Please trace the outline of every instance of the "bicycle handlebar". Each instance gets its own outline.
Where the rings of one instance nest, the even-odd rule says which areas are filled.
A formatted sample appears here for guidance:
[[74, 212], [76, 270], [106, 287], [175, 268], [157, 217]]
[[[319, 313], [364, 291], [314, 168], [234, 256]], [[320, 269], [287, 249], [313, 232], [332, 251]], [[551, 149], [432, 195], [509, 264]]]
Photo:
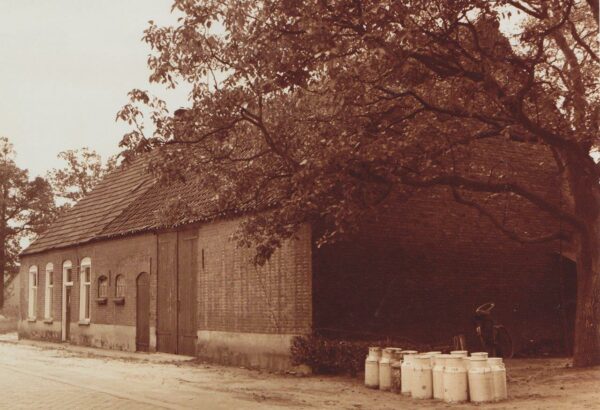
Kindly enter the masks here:
[[490, 314], [492, 309], [495, 307], [495, 303], [493, 302], [487, 302], [477, 307], [476, 312], [478, 314], [484, 314], [488, 315]]

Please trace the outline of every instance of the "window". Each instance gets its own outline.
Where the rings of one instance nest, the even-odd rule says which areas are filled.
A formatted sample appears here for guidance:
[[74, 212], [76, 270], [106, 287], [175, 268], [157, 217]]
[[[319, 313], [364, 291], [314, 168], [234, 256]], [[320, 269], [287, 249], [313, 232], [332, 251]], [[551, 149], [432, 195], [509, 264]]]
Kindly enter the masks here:
[[101, 298], [107, 298], [108, 296], [108, 280], [106, 276], [100, 276], [98, 280], [98, 297]]
[[37, 297], [38, 275], [38, 269], [35, 265], [30, 267], [29, 272], [29, 280], [28, 287], [29, 291], [28, 296], [28, 319], [36, 319], [37, 301]]
[[116, 288], [115, 292], [115, 296], [118, 298], [123, 298], [125, 297], [126, 287], [125, 280], [123, 275], [117, 275], [116, 279], [115, 280], [115, 288]]
[[89, 322], [90, 316], [90, 309], [91, 273], [91, 259], [86, 257], [81, 261], [80, 274], [80, 321], [85, 321]]
[[46, 266], [45, 287], [45, 294], [44, 317], [46, 319], [52, 319], [53, 283], [53, 278], [54, 280], [53, 271], [53, 264], [49, 262]]
[[65, 286], [72, 286], [73, 284], [72, 268], [72, 264], [71, 261], [67, 260], [63, 263], [63, 282]]

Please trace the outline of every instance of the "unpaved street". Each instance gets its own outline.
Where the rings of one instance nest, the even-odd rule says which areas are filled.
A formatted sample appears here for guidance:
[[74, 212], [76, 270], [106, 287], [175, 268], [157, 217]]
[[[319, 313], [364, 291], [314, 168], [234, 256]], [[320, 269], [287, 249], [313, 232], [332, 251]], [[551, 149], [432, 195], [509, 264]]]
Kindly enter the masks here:
[[[134, 354], [70, 347], [54, 344], [16, 342], [5, 338], [0, 347], [0, 409], [6, 409], [109, 409], [154, 409], [165, 408], [228, 409], [353, 409], [477, 408], [473, 405], [449, 406], [433, 401], [419, 402], [392, 394], [368, 390], [356, 379], [329, 377], [303, 377], [275, 375], [256, 371], [203, 364], [189, 358], [158, 354]], [[576, 370], [566, 367], [568, 361], [564, 359], [546, 360], [514, 360], [509, 363], [509, 401], [488, 406], [484, 408], [529, 409], [557, 409], [600, 408], [600, 369]]]

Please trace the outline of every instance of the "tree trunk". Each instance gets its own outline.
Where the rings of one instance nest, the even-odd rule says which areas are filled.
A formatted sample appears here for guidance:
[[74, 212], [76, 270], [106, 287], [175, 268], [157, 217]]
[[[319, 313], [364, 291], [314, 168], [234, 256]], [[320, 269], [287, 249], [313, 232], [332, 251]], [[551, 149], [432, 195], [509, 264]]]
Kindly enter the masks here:
[[597, 180], [581, 172], [570, 172], [570, 185], [573, 196], [576, 214], [585, 222], [585, 229], [579, 235], [577, 246], [577, 301], [575, 325], [575, 334], [573, 362], [575, 367], [586, 367], [600, 364], [600, 191]]
[[6, 262], [4, 245], [4, 241], [3, 241], [1, 242], [0, 243], [0, 308], [1, 310], [4, 306], [4, 284], [5, 278]]

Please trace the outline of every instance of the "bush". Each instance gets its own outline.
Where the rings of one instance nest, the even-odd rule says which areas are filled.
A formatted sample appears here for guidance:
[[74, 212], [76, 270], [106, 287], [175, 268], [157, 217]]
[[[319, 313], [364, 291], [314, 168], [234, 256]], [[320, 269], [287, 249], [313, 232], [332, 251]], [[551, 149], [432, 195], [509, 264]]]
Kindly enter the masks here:
[[361, 342], [325, 339], [317, 336], [312, 335], [308, 336], [299, 336], [295, 337], [292, 343], [291, 350], [292, 361], [294, 365], [308, 365], [315, 374], [338, 374], [342, 373], [354, 376], [363, 368], [365, 358], [368, 352], [368, 347], [373, 344], [366, 342]]
[[[384, 347], [396, 345], [393, 341], [389, 340], [381, 341], [365, 341], [333, 339], [314, 335], [298, 336], [293, 339], [291, 347], [291, 354], [293, 365], [306, 365], [310, 367], [315, 374], [348, 374], [354, 377], [364, 370], [365, 359], [368, 353], [369, 346], [377, 346]], [[409, 346], [405, 343], [401, 345], [404, 348], [413, 348], [416, 346]]]

